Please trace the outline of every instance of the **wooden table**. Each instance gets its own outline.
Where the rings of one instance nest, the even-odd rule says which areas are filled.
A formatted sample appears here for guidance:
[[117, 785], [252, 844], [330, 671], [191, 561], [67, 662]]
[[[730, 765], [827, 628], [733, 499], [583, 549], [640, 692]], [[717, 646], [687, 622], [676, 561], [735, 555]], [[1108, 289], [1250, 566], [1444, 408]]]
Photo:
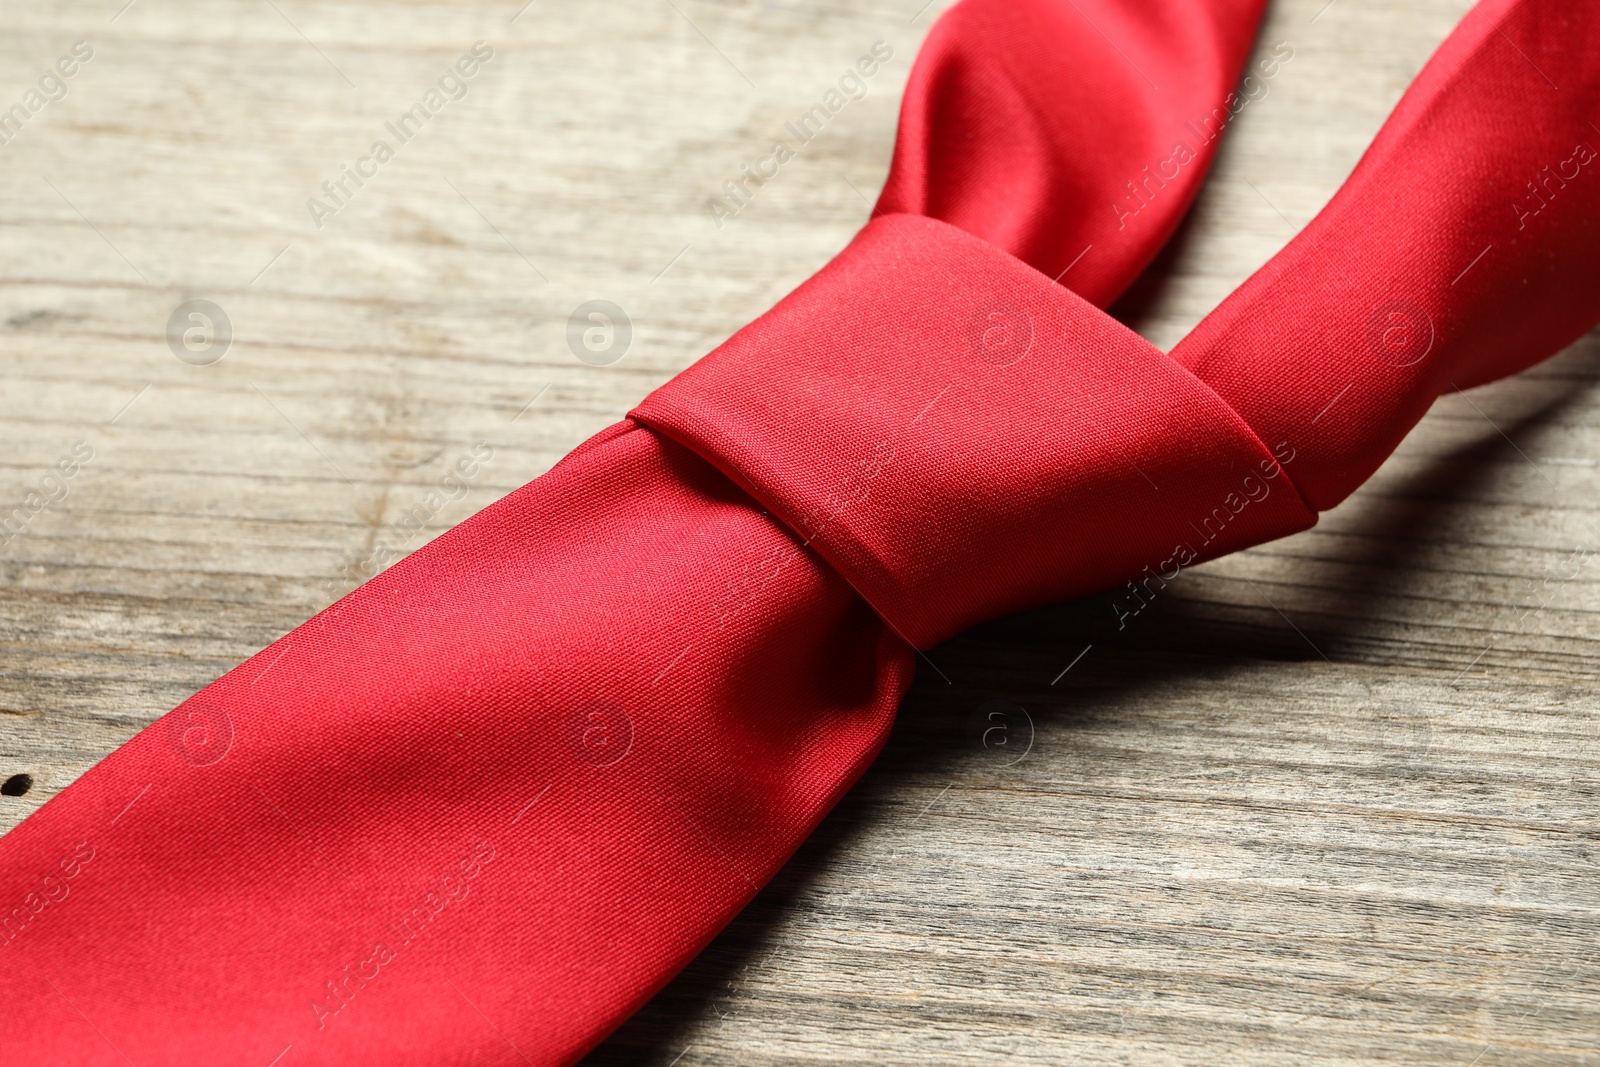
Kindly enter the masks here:
[[[166, 709], [328, 603], [380, 545], [408, 550], [532, 477], [810, 275], [862, 224], [886, 170], [901, 85], [940, 0], [831, 5], [814, 0], [514, 0], [506, 3], [135, 0], [10, 6], [1, 108], [85, 39], [94, 54], [0, 151], [5, 282], [0, 288], [0, 491], [11, 509], [79, 442], [94, 453], [0, 552], [0, 776], [33, 775], [27, 795], [0, 798], [5, 830]], [[985, 625], [931, 653], [947, 681], [924, 669], [885, 755], [782, 874], [698, 961], [591, 1058], [595, 1064], [917, 1063], [1588, 1063], [1600, 1058], [1596, 674], [1600, 343], [1592, 336], [1543, 367], [1440, 403], [1372, 482], [1310, 532], [1192, 570], [1120, 633], [1104, 597]], [[1157, 344], [1169, 347], [1325, 204], [1467, 0], [1279, 0], [1257, 47], [1289, 41], [1295, 56], [1235, 123], [1191, 222], [1121, 313]], [[877, 40], [895, 51], [872, 85], [740, 212], [718, 224], [705, 204]], [[479, 39], [494, 49], [454, 99], [379, 166], [367, 148]], [[593, 367], [568, 350], [567, 317], [591, 298], [624, 307], [634, 335], [621, 362]], [[175, 308], [197, 298], [222, 308], [234, 337], [212, 365], [180, 361], [165, 335]], [[428, 489], [480, 439], [495, 449], [465, 500], [433, 509]], [[372, 176], [314, 213], [306, 203], [357, 163]], [[1001, 707], [1010, 748], [974, 745], [972, 726]], [[389, 524], [422, 505], [428, 529], [406, 541]], [[220, 342], [191, 336], [201, 362]]]

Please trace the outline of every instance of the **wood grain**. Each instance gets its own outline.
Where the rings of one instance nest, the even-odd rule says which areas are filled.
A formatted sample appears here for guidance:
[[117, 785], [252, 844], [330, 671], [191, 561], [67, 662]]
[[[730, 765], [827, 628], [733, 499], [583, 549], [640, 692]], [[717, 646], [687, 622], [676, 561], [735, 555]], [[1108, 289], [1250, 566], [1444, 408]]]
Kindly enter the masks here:
[[[25, 797], [0, 797], [0, 830], [9, 828], [167, 708], [324, 606], [456, 459], [481, 439], [495, 450], [467, 499], [434, 512], [410, 549], [531, 478], [811, 274], [862, 224], [886, 170], [900, 91], [935, 4], [617, 0], [485, 4], [352, 0], [334, 4], [100, 0], [12, 7], [1, 49], [0, 109], [11, 104], [81, 38], [95, 55], [0, 152], [0, 505], [13, 508], [79, 440], [95, 455], [0, 553], [0, 776], [33, 775]], [[595, 1064], [1318, 1063], [1580, 1064], [1600, 1060], [1596, 656], [1600, 624], [1600, 340], [1593, 336], [1519, 378], [1443, 400], [1370, 484], [1309, 532], [1192, 570], [1121, 631], [1104, 596], [991, 623], [938, 648], [910, 694], [886, 754], [778, 878], [705, 954], [590, 1058]], [[1257, 49], [1288, 41], [1296, 56], [1237, 120], [1191, 220], [1118, 314], [1169, 347], [1326, 203], [1426, 58], [1468, 8], [1467, 0], [1278, 0]], [[896, 52], [874, 83], [739, 213], [718, 227], [704, 205], [877, 39]], [[466, 89], [318, 229], [305, 205], [478, 39], [495, 49]], [[233, 347], [211, 367], [176, 360], [164, 337], [169, 314], [192, 297], [215, 301], [233, 322]], [[635, 338], [615, 366], [589, 367], [567, 350], [567, 316], [597, 297], [625, 307]], [[1005, 702], [1008, 748], [972, 742], [996, 702]]]

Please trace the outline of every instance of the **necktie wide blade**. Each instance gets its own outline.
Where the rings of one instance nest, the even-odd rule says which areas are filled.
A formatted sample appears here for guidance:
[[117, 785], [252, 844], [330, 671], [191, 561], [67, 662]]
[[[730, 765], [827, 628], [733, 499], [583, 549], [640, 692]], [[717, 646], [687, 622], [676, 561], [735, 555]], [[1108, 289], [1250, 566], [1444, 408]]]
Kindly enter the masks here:
[[[1109, 207], [1125, 184], [1173, 154], [1187, 122], [1227, 98], [1261, 4], [963, 2], [933, 30], [908, 88], [897, 152], [877, 219], [815, 279], [552, 470], [398, 564], [186, 701], [0, 841], [0, 994], [6, 1063], [568, 1063], [659, 989], [763, 885], [874, 757], [924, 646], [984, 617], [1222, 553], [1303, 527], [1382, 458], [1440, 390], [1514, 371], [1594, 322], [1593, 178], [1570, 146], [1546, 160], [1594, 101], [1599, 15], [1577, 2], [1492, 2], [1476, 8], [1436, 56], [1330, 208], [1168, 357], [1098, 311], [1139, 273], [1180, 219], [1214, 147], [1190, 133], [1193, 162], [1149, 182], [1136, 219]], [[1542, 97], [1512, 59], [1519, 54], [1566, 85]], [[1495, 246], [1463, 276], [1445, 278], [1480, 238]], [[1312, 417], [1347, 377], [1349, 409]], [[1522, 175], [1547, 183], [1536, 211]], [[1394, 207], [1420, 195], [1435, 215]]]
[[[61, 896], [11, 937], [6, 1038], [54, 1063], [115, 1060], [100, 1033], [135, 1063], [269, 1062], [284, 1049], [312, 1063], [467, 1063], [517, 1060], [485, 1016], [535, 1063], [574, 1059], [700, 948], [710, 916], [737, 910], [876, 752], [910, 673], [909, 657], [844, 585], [704, 462], [643, 430], [623, 428], [590, 442], [547, 475], [496, 504], [232, 671], [137, 737], [6, 839], [6, 867], [19, 899], [68, 856], [87, 856]], [[774, 555], [785, 563], [746, 585], [737, 579]]]

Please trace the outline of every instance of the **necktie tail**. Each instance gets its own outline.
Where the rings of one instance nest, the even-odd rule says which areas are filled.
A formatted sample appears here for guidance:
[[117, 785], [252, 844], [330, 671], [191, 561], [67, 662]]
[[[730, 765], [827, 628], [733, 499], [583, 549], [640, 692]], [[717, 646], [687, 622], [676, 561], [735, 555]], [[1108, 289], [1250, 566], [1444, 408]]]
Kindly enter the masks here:
[[1600, 317], [1600, 11], [1583, 0], [1487, 0], [1471, 10], [1422, 71], [1344, 186], [1301, 234], [1234, 293], [1173, 350], [1172, 357], [1212, 387], [1267, 440], [1292, 439], [1301, 456], [1293, 478], [1315, 510], [1330, 509], [1368, 478], [1440, 394], [1507, 376], [1553, 354], [1589, 330]]

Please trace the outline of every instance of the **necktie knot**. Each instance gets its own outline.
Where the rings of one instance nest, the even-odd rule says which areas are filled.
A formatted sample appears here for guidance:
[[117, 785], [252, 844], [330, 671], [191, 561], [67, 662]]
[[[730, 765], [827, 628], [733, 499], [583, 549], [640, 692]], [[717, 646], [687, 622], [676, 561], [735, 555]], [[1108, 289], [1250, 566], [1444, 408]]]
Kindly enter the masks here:
[[880, 215], [825, 269], [710, 355], [645, 399], [632, 417], [686, 445], [741, 485], [838, 571], [903, 638], [925, 649], [983, 619], [1112, 586], [1126, 579], [1168, 581], [1192, 563], [1306, 528], [1315, 520], [1292, 483], [1293, 444], [1264, 441], [1206, 384], [1122, 324], [1005, 252], [948, 224], [919, 215]]

